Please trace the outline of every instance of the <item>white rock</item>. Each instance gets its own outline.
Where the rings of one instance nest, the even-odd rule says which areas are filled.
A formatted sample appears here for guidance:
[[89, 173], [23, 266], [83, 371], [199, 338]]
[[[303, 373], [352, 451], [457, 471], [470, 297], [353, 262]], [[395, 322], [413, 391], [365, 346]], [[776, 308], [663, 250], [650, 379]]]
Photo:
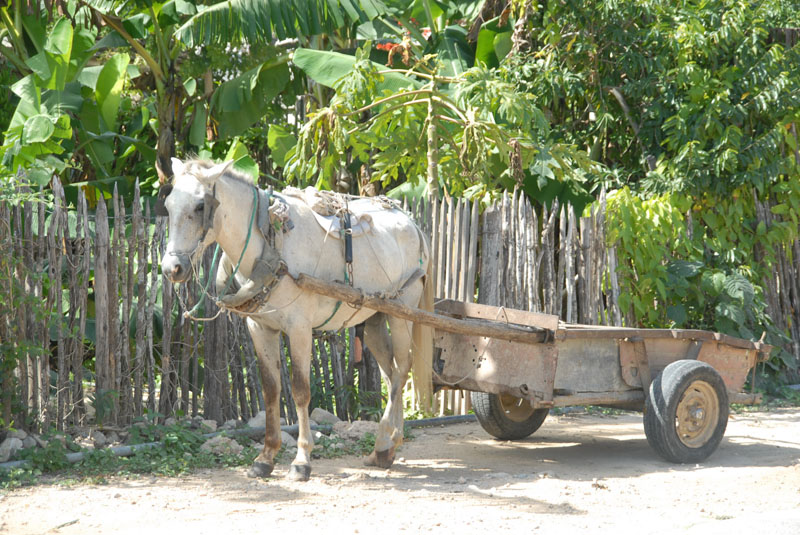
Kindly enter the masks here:
[[93, 430], [90, 436], [95, 448], [101, 448], [107, 444], [108, 440], [104, 434], [98, 430]]
[[34, 447], [37, 445], [37, 441], [35, 440], [33, 436], [28, 436], [22, 441], [23, 445], [23, 448], [27, 449], [28, 448]]
[[18, 438], [18, 439], [23, 441], [28, 437], [28, 433], [22, 430], [16, 430], [16, 429], [8, 432], [6, 438]]
[[221, 436], [217, 436], [207, 440], [200, 448], [201, 451], [212, 453], [218, 455], [238, 455], [243, 450], [243, 446], [231, 438]]
[[201, 425], [211, 430], [209, 431], [211, 432], [216, 432], [218, 423], [214, 420], [202, 420]]
[[310, 416], [313, 420], [320, 424], [334, 424], [341, 421], [337, 416], [323, 409], [317, 407], [313, 409], [313, 410]]
[[338, 422], [333, 425], [333, 432], [343, 439], [351, 441], [357, 441], [364, 437], [368, 433], [375, 435], [377, 434], [379, 425], [377, 422], [357, 420], [351, 423], [345, 422]]
[[80, 447], [84, 449], [94, 449], [95, 445], [93, 441], [88, 437], [81, 436], [75, 439], [75, 443]]
[[164, 425], [167, 426], [172, 426], [176, 424], [177, 422], [177, 420], [173, 417], [169, 417], [164, 421]]
[[283, 430], [281, 433], [281, 443], [287, 448], [296, 448], [297, 444], [296, 440], [293, 436]]
[[238, 421], [234, 419], [229, 419], [231, 420], [227, 420], [222, 426], [222, 429], [227, 430], [231, 430], [236, 429], [238, 425]]
[[18, 438], [14, 437], [9, 437], [4, 440], [0, 445], [0, 463], [8, 461], [17, 451], [23, 447], [22, 441]]
[[266, 421], [266, 415], [265, 411], [261, 411], [248, 420], [247, 426], [252, 428], [257, 427], [265, 427]]

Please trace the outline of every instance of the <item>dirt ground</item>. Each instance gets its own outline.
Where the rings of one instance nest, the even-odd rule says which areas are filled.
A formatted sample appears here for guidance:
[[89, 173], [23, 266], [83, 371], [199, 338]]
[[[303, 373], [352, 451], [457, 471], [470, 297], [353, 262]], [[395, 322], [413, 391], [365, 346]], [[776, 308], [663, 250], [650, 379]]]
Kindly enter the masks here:
[[538, 432], [522, 442], [495, 442], [475, 423], [413, 430], [415, 438], [403, 446], [391, 471], [363, 467], [358, 457], [315, 461], [311, 481], [302, 484], [283, 479], [288, 465], [278, 465], [273, 478], [266, 480], [247, 479], [244, 468], [209, 470], [180, 478], [113, 478], [101, 486], [40, 485], [0, 494], [0, 533], [18, 535], [47, 533], [109, 535], [133, 533], [262, 533], [284, 528], [301, 533], [382, 533], [454, 532], [460, 535], [494, 533], [646, 533], [732, 534], [752, 532], [784, 535], [800, 533], [800, 409], [781, 409], [732, 415], [725, 438], [717, 452], [702, 465], [673, 465], [658, 459], [646, 442], [639, 413], [610, 416], [581, 414], [551, 415]]

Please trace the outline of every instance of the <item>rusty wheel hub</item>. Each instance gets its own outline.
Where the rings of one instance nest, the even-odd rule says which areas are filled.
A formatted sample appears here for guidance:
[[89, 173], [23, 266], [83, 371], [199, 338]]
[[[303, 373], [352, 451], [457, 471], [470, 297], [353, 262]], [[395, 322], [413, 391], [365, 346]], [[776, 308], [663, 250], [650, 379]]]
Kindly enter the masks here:
[[676, 429], [678, 437], [685, 446], [692, 448], [698, 448], [706, 444], [713, 434], [719, 418], [720, 410], [719, 401], [712, 386], [705, 382], [700, 380], [692, 382], [684, 393], [678, 405], [676, 412]]
[[501, 406], [505, 414], [508, 419], [517, 422], [525, 422], [531, 417], [534, 412], [534, 409], [529, 401], [525, 399], [505, 394], [501, 394], [499, 398]]

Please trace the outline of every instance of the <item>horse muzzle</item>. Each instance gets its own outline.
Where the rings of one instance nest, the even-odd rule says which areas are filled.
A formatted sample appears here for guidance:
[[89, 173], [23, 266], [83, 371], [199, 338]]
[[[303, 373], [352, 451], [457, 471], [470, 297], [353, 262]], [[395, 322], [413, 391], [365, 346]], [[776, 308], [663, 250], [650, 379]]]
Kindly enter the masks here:
[[167, 251], [162, 258], [161, 265], [162, 272], [172, 283], [181, 283], [186, 281], [190, 278], [192, 270], [189, 255]]

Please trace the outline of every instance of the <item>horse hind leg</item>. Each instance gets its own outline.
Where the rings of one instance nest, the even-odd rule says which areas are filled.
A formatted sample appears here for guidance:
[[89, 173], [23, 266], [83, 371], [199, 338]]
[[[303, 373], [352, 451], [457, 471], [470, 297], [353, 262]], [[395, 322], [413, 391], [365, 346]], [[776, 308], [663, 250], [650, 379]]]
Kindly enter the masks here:
[[389, 398], [383, 415], [380, 422], [373, 452], [365, 460], [366, 465], [388, 468], [393, 464], [396, 449], [403, 441], [403, 414], [402, 393], [411, 365], [409, 351], [411, 342], [406, 321], [389, 317], [392, 334], [390, 339], [386, 324], [387, 317], [382, 314], [378, 314], [369, 319], [365, 331], [365, 342], [377, 360], [389, 392]]
[[281, 446], [280, 411], [279, 407], [280, 389], [280, 332], [265, 328], [248, 318], [247, 325], [257, 354], [262, 385], [266, 416], [265, 423], [265, 437], [263, 450], [254, 461], [248, 472], [248, 477], [266, 477], [270, 475], [274, 467], [274, 458]]
[[298, 429], [297, 454], [290, 467], [287, 478], [298, 481], [306, 481], [310, 478], [311, 470], [311, 453], [313, 446], [313, 439], [311, 433], [309, 413], [308, 409], [311, 397], [310, 386], [310, 372], [312, 341], [311, 329], [302, 329], [298, 328], [289, 333], [290, 350], [292, 362], [292, 394], [294, 398], [298, 417]]

